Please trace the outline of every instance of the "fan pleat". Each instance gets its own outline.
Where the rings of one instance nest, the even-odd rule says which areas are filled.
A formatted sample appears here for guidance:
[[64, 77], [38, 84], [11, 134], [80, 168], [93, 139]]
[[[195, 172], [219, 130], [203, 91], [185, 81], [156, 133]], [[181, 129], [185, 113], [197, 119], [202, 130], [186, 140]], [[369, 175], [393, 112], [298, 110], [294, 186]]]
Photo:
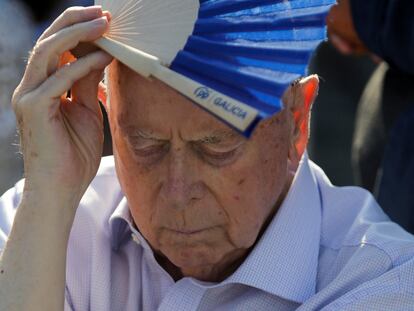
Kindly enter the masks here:
[[267, 31], [283, 29], [289, 29], [311, 27], [323, 27], [326, 16], [325, 11], [321, 13], [309, 15], [310, 14], [305, 13], [301, 16], [283, 16], [281, 17], [277, 15], [274, 17], [235, 17], [213, 18], [201, 18], [196, 22], [194, 32], [193, 34], [198, 35], [221, 32], [248, 32]]
[[252, 0], [230, 1], [226, 0], [216, 1], [217, 0], [207, 1], [200, 0], [201, 7], [199, 13], [199, 18], [224, 16], [258, 15], [263, 16], [269, 13], [280, 11], [290, 11], [296, 9], [329, 6], [334, 2], [331, 0], [293, 0], [289, 1], [281, 0]]
[[205, 58], [219, 60], [230, 65], [241, 67], [252, 67], [268, 69], [272, 70], [276, 72], [284, 72], [296, 74], [302, 75], [303, 71], [303, 64], [286, 63], [278, 62], [271, 60], [253, 59], [248, 57], [238, 56], [231, 56], [220, 54], [214, 54], [210, 52], [208, 53], [199, 51], [195, 55], [206, 57]]
[[278, 2], [282, 2], [285, 0], [237, 0], [233, 1], [219, 0], [200, 0], [201, 7], [200, 9], [199, 16], [201, 17], [214, 16], [231, 12], [245, 10], [253, 8], [258, 7], [269, 5], [273, 5]]
[[286, 40], [301, 42], [301, 43], [309, 40], [312, 41], [319, 40], [319, 43], [326, 35], [326, 30], [323, 28], [303, 28], [303, 29], [267, 31], [247, 32], [219, 33], [204, 35], [203, 37], [215, 40], [231, 41], [238, 40], [248, 40], [254, 42], [266, 42], [279, 41], [288, 41]]
[[151, 55], [155, 56], [160, 59], [162, 64], [170, 64], [176, 56], [178, 51], [183, 48], [189, 36], [192, 34], [199, 10], [199, 4], [197, 0], [171, 0], [167, 1], [163, 0], [95, 0], [96, 4], [102, 5], [103, 9], [111, 11], [112, 17], [109, 29], [105, 36], [113, 40], [120, 42]]
[[267, 117], [277, 112], [282, 108], [281, 99], [284, 92], [292, 82], [306, 73], [308, 63], [314, 51], [320, 42], [326, 38], [325, 20], [329, 7], [333, 4], [334, 0], [250, 0], [231, 1], [225, 0], [200, 0], [200, 6], [199, 17], [195, 25], [193, 34], [189, 38], [183, 50], [178, 53], [170, 68], [194, 80], [258, 109], [263, 117]]
[[227, 42], [210, 40], [197, 36], [191, 36], [187, 42], [185, 49], [186, 51], [190, 51], [194, 53], [208, 53], [213, 56], [218, 57], [222, 55], [229, 55], [234, 57], [241, 56], [278, 62], [301, 64], [305, 64], [306, 65], [310, 55], [309, 56], [310, 51], [306, 47], [298, 46], [285, 47], [267, 46], [265, 44], [255, 43], [250, 41], [238, 42]]
[[185, 51], [181, 51], [177, 56], [176, 63], [184, 67], [195, 71], [198, 70], [208, 77], [215, 78], [223, 83], [244, 88], [249, 87], [265, 92], [274, 93], [280, 96], [283, 95], [286, 86], [292, 81], [299, 78], [298, 74], [294, 74], [285, 72], [277, 72], [269, 69], [252, 66], [236, 66], [223, 61], [189, 53]]

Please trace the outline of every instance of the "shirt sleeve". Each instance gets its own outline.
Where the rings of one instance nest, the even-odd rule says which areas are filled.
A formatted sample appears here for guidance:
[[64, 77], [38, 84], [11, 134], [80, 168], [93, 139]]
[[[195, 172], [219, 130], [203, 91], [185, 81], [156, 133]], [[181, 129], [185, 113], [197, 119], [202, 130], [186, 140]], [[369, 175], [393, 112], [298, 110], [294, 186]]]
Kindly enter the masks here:
[[10, 233], [14, 219], [17, 208], [20, 203], [23, 186], [24, 182], [20, 180], [16, 185], [1, 196], [0, 201], [0, 252], [2, 251], [6, 243], [8, 236]]
[[414, 74], [414, 0], [350, 0], [353, 18], [356, 29], [361, 39], [370, 50], [388, 62], [393, 67], [407, 73]]
[[[24, 181], [18, 182], [15, 186], [2, 195], [0, 199], [0, 255], [4, 247], [12, 227], [16, 211], [19, 204], [20, 204]], [[75, 311], [73, 307], [71, 301], [70, 294], [67, 288], [65, 290], [65, 294], [64, 311]]]

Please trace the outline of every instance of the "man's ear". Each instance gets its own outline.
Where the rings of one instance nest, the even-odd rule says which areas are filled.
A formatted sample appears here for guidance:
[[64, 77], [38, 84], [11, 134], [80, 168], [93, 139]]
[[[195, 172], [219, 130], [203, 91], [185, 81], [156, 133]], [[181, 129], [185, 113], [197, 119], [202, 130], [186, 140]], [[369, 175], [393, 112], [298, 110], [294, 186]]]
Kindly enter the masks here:
[[299, 81], [296, 85], [293, 86], [293, 97], [288, 104], [289, 109], [292, 115], [293, 121], [290, 151], [290, 157], [292, 161], [298, 163], [306, 149], [309, 137], [310, 115], [311, 108], [314, 101], [317, 96], [319, 87], [319, 80], [317, 75], [313, 75]]
[[105, 83], [101, 82], [100, 81], [98, 88], [98, 98], [100, 102], [101, 102], [104, 107], [106, 111], [107, 113], [108, 111], [108, 103], [107, 98], [108, 100], [107, 86]]

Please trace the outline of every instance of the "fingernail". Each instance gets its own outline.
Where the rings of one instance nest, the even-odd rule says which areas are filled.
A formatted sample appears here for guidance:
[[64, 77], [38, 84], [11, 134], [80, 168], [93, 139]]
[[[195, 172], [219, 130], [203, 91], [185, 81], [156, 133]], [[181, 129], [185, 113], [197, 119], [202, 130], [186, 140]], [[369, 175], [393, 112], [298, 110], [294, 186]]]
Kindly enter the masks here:
[[98, 29], [100, 31], [105, 30], [108, 26], [108, 21], [106, 16], [102, 16], [102, 17], [97, 18], [92, 21], [91, 25], [94, 29]]
[[85, 13], [92, 17], [97, 17], [102, 16], [102, 7], [99, 5], [94, 6], [86, 7], [84, 10]]
[[94, 22], [98, 27], [103, 26], [108, 24], [108, 20], [107, 16], [103, 16], [99, 18], [94, 20]]
[[110, 22], [112, 17], [110, 12], [106, 10], [102, 12], [103, 16], [106, 16], [109, 22]]
[[101, 14], [102, 10], [102, 6], [100, 5], [97, 5], [93, 6], [85, 7], [85, 10], [89, 12], [98, 12], [96, 13], [100, 12]]

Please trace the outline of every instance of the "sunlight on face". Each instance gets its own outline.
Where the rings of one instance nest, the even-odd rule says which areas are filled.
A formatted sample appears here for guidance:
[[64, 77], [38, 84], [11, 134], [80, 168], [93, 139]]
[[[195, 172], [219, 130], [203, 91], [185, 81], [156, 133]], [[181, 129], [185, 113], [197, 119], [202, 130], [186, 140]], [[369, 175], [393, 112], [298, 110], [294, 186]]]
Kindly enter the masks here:
[[285, 111], [260, 124], [250, 140], [246, 139], [159, 81], [146, 80], [116, 62], [110, 69], [109, 79], [111, 90], [111, 107], [109, 115], [113, 137], [117, 171], [123, 189], [127, 197], [132, 215], [137, 227], [156, 252], [165, 256], [185, 273], [206, 266], [234, 260], [254, 244], [265, 222], [275, 211], [277, 201], [288, 187], [290, 182], [287, 165], [289, 146], [289, 131]]

